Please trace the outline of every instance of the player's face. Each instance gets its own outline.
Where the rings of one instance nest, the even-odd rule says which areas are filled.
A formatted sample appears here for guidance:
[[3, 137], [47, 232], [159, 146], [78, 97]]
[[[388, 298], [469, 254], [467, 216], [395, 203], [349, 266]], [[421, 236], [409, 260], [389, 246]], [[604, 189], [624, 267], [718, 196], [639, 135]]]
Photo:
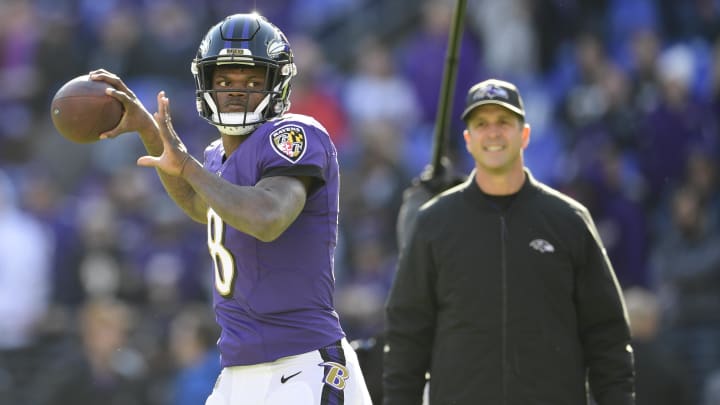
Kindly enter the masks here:
[[221, 112], [238, 112], [253, 111], [261, 101], [265, 95], [262, 91], [266, 89], [266, 67], [245, 67], [234, 65], [232, 66], [220, 66], [213, 72], [212, 87], [213, 90], [221, 90], [216, 93], [218, 106]]
[[529, 126], [523, 123], [518, 116], [509, 110], [499, 105], [490, 104], [477, 107], [472, 111], [467, 120], [467, 128], [464, 132], [466, 147], [475, 160], [477, 168], [493, 174], [504, 174], [523, 169], [522, 150], [528, 145], [530, 130]]

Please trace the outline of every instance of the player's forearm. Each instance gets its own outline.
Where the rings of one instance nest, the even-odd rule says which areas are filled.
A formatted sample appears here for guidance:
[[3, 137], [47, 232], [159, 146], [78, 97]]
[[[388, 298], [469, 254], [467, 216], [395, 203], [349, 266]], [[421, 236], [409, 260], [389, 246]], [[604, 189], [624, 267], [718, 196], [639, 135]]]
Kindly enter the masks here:
[[[205, 170], [195, 162], [189, 162], [182, 174], [196, 192], [223, 220], [228, 225], [262, 241], [269, 242], [280, 236], [295, 219], [302, 209], [304, 202], [304, 194], [301, 202], [296, 190], [284, 193], [272, 189], [272, 185], [276, 180], [269, 180], [270, 187], [264, 187], [262, 183], [255, 186], [240, 186], [230, 183], [218, 176]], [[304, 187], [298, 182], [297, 187]]]
[[200, 223], [207, 223], [207, 205], [203, 200], [188, 183], [181, 178], [167, 175], [160, 170], [156, 169], [164, 188], [173, 201], [193, 220]]
[[[178, 176], [171, 176], [158, 169], [155, 169], [167, 193], [176, 204], [193, 220], [201, 223], [205, 223], [207, 219], [206, 215], [207, 207], [205, 203], [186, 180]], [[148, 153], [153, 156], [158, 156], [162, 154], [163, 150], [163, 145], [157, 133], [157, 126], [140, 132], [140, 137]]]

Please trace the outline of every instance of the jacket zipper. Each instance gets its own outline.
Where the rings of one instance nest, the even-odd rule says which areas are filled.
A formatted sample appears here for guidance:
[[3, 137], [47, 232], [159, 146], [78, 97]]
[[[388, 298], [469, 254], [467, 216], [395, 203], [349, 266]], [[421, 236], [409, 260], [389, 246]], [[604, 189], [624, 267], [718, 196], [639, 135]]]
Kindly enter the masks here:
[[507, 323], [508, 313], [507, 303], [508, 299], [507, 294], [507, 253], [506, 249], [507, 229], [506, 223], [504, 215], [500, 215], [501, 228], [500, 232], [501, 240], [501, 296], [502, 301], [501, 306], [501, 336], [502, 340], [501, 344], [502, 350], [502, 404], [507, 405], [508, 383], [508, 376], [509, 372], [507, 359], [508, 355], [507, 332], [508, 327]]

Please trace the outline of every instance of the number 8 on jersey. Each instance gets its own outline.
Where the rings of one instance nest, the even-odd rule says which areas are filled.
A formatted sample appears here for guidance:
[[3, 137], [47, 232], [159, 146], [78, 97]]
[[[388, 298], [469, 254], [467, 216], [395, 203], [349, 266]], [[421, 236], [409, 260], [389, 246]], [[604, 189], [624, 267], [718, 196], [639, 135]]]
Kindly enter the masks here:
[[230, 298], [233, 292], [232, 289], [236, 272], [235, 265], [235, 260], [231, 252], [227, 250], [223, 244], [224, 238], [225, 225], [221, 218], [212, 208], [208, 208], [207, 215], [207, 229], [208, 233], [207, 240], [209, 252], [213, 260], [215, 273], [215, 287], [220, 295], [226, 298]]

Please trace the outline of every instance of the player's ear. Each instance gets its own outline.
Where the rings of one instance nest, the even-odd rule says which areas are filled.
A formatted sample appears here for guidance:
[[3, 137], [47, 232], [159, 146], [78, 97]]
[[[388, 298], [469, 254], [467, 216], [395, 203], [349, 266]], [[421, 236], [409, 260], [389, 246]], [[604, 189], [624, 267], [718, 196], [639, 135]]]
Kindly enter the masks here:
[[466, 128], [463, 132], [463, 136], [465, 141], [466, 147], [469, 153], [470, 151], [470, 134], [468, 130]]
[[522, 148], [525, 149], [528, 145], [530, 141], [530, 137], [531, 129], [530, 125], [528, 123], [524, 123], [522, 131]]

